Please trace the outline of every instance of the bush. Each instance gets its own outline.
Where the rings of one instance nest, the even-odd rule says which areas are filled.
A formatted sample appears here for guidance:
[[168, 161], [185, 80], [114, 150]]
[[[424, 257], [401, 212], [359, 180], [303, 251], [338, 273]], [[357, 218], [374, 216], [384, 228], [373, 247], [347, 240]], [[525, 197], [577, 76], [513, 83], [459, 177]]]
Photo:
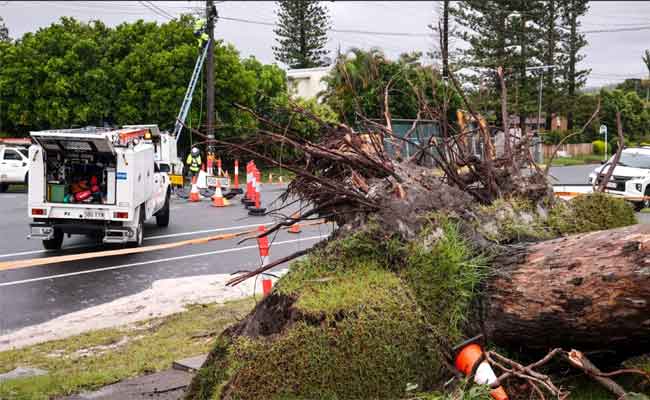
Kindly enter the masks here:
[[592, 150], [594, 154], [600, 155], [604, 155], [605, 151], [605, 142], [602, 140], [596, 140], [592, 142]]
[[591, 194], [578, 196], [568, 202], [560, 202], [549, 212], [548, 224], [552, 228], [559, 234], [570, 234], [617, 228], [635, 224], [637, 223], [633, 208], [629, 203], [622, 199], [618, 198], [602, 193], [593, 193]]

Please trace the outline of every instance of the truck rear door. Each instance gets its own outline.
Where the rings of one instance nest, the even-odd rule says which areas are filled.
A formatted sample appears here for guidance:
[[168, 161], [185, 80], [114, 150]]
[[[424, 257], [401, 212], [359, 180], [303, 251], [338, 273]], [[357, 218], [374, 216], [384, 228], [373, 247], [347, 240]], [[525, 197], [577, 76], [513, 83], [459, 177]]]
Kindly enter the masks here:
[[80, 152], [85, 152], [108, 153], [115, 155], [115, 150], [111, 139], [103, 133], [73, 133], [62, 131], [58, 132], [52, 131], [46, 131], [44, 132], [32, 132], [31, 135], [34, 140], [43, 147], [45, 151]]

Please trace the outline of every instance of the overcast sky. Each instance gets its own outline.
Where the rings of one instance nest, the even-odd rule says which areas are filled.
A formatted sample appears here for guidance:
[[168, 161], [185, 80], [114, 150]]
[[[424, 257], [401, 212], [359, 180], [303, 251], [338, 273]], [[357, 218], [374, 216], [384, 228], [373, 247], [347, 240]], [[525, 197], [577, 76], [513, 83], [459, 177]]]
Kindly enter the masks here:
[[[394, 57], [403, 52], [417, 50], [425, 52], [430, 51], [435, 40], [426, 26], [437, 20], [438, 2], [357, 1], [327, 1], [334, 29], [329, 36], [328, 48], [333, 52], [339, 47], [344, 51], [351, 47], [379, 47], [389, 56]], [[625, 1], [592, 1], [590, 5], [590, 10], [583, 20], [582, 31], [611, 31], [587, 33], [589, 44], [585, 51], [586, 57], [582, 64], [592, 70], [587, 86], [596, 86], [620, 81], [627, 77], [644, 77], [649, 74], [641, 58], [643, 51], [650, 46], [650, 2]], [[167, 20], [164, 13], [174, 16], [198, 10], [205, 3], [194, 1], [156, 1], [152, 3], [163, 10], [154, 10], [147, 2], [129, 1], [0, 1], [0, 13], [14, 38], [57, 21], [62, 16], [72, 16], [83, 21], [99, 19], [110, 25], [141, 19], [163, 22]], [[220, 19], [216, 25], [215, 36], [235, 45], [244, 56], [253, 55], [264, 62], [274, 62], [272, 48], [275, 43], [272, 24], [276, 21], [274, 2], [216, 2], [221, 17], [250, 20], [256, 23]], [[379, 35], [380, 32], [397, 33], [397, 35]]]

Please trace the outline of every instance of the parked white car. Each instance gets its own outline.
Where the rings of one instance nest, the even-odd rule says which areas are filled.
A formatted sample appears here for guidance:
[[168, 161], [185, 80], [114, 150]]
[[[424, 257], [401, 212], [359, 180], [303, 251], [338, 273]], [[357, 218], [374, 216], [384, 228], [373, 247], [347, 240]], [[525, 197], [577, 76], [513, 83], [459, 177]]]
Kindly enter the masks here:
[[30, 162], [28, 156], [28, 149], [21, 147], [0, 145], [0, 192], [5, 192], [10, 184], [20, 184], [28, 182], [28, 174]]
[[[650, 207], [650, 200], [643, 197], [650, 197], [650, 147], [641, 147], [639, 148], [627, 148], [622, 151], [620, 159], [613, 172], [610, 181], [606, 184], [607, 192], [612, 195], [625, 197], [629, 201], [633, 203], [635, 209], [640, 210], [640, 209]], [[607, 172], [613, 160], [613, 156], [605, 163], [594, 170], [589, 176], [588, 183], [592, 184], [597, 183], [597, 185]], [[602, 174], [602, 178], [595, 182], [597, 178], [598, 174]]]

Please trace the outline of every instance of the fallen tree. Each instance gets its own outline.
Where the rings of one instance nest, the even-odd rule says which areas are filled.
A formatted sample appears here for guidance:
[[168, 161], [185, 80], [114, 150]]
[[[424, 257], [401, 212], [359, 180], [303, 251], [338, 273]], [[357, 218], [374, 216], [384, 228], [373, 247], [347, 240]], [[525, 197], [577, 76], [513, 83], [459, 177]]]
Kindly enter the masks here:
[[[645, 265], [649, 228], [635, 225], [634, 213], [628, 204], [600, 193], [579, 198], [568, 203], [555, 201], [544, 172], [532, 161], [528, 137], [513, 139], [504, 157], [491, 156], [491, 134], [480, 123], [477, 129], [486, 151], [479, 158], [470, 153], [462, 138], [470, 132], [454, 132], [450, 125], [438, 141], [418, 146], [420, 154], [400, 163], [388, 157], [383, 146], [384, 139], [403, 140], [386, 127], [372, 122], [370, 131], [359, 133], [342, 124], [327, 124], [299, 107], [290, 111], [320, 124], [322, 141], [314, 143], [291, 134], [291, 130], [256, 115], [263, 125], [258, 138], [297, 148], [304, 156], [299, 163], [281, 166], [297, 174], [281, 200], [300, 199], [306, 206], [298, 217], [285, 215], [270, 231], [316, 217], [335, 221], [338, 228], [329, 240], [314, 247], [309, 255], [292, 263], [290, 271], [244, 320], [224, 332], [191, 387], [187, 398], [259, 399], [278, 398], [406, 398], [416, 392], [445, 390], [444, 383], [454, 374], [452, 346], [468, 337], [482, 332], [488, 343], [500, 345], [525, 359], [555, 348], [608, 351], [616, 355], [609, 360], [642, 353], [650, 338], [650, 267]], [[567, 393], [553, 385], [550, 378], [510, 360], [509, 367], [502, 364], [503, 380], [520, 379], [542, 399], [545, 392], [559, 398]], [[233, 286], [278, 264], [273, 263], [233, 278]], [[274, 163], [245, 144], [229, 144], [234, 149]], [[439, 171], [417, 164], [422, 154], [434, 158]], [[433, 120], [441, 112], [423, 103], [423, 115]], [[583, 370], [598, 381], [600, 371], [591, 364]], [[280, 261], [284, 262], [306, 255], [303, 250]], [[491, 352], [495, 364], [506, 358]], [[468, 110], [478, 119], [463, 95]], [[521, 391], [520, 385], [508, 389]], [[570, 354], [559, 350], [552, 354]]]

